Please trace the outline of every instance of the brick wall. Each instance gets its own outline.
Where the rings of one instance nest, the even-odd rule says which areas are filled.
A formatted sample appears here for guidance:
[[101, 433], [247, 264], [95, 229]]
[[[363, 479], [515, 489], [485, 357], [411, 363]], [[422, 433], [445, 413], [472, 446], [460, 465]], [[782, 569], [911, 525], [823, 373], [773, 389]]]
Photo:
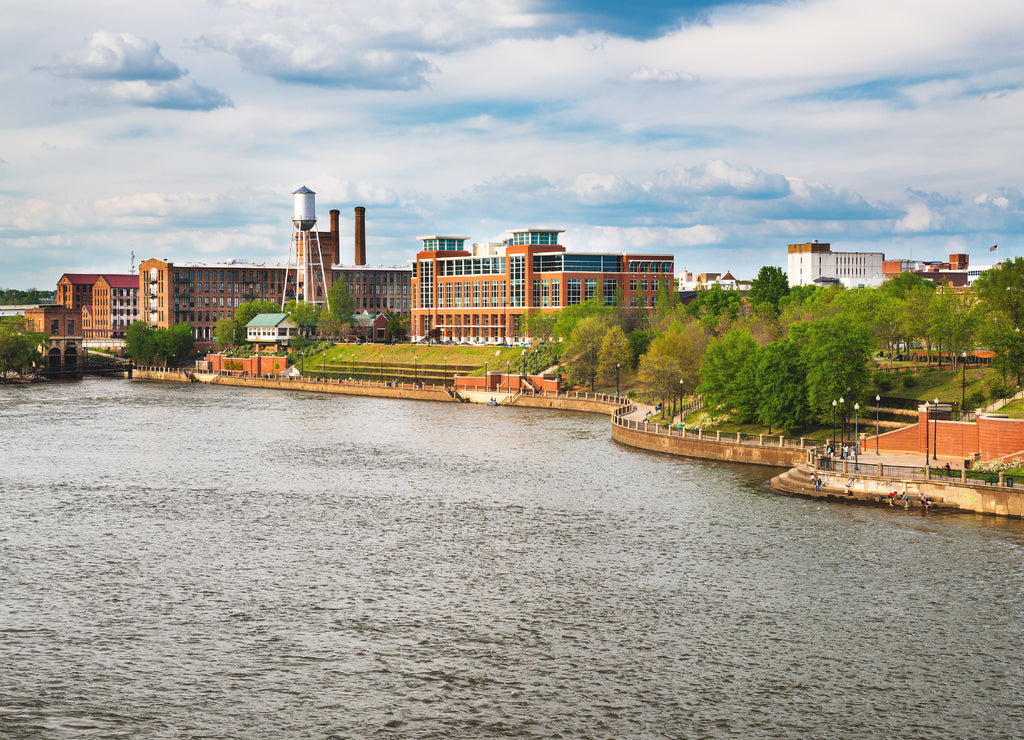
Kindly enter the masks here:
[[[926, 426], [919, 424], [888, 432], [879, 436], [878, 448], [883, 451], [925, 453], [926, 449], [942, 457], [962, 458], [967, 459], [979, 452], [982, 460], [990, 460], [1024, 450], [1024, 420], [982, 416], [975, 422], [960, 422], [945, 420], [932, 420]], [[874, 450], [874, 441], [869, 437], [863, 441], [863, 451]], [[927, 444], [924, 436], [927, 427]]]

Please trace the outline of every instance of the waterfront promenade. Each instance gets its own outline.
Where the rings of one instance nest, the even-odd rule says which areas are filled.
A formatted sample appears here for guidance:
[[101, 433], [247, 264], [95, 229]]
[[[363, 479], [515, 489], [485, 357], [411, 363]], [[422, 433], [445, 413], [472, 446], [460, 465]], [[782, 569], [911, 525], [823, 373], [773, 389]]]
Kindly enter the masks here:
[[[857, 459], [842, 460], [825, 456], [823, 449], [802, 438], [792, 438], [781, 435], [742, 435], [649, 424], [645, 420], [653, 408], [611, 394], [533, 392], [497, 393], [457, 390], [451, 387], [410, 383], [387, 383], [365, 380], [304, 378], [300, 376], [253, 376], [230, 372], [212, 373], [143, 367], [133, 369], [133, 379], [168, 382], [197, 383], [453, 403], [473, 403], [605, 414], [611, 418], [613, 439], [621, 444], [654, 452], [710, 460], [759, 465], [785, 469], [766, 482], [766, 487], [778, 493], [864, 504], [888, 506], [890, 491], [907, 496], [913, 507], [924, 494], [936, 508], [1024, 518], [1024, 484], [1000, 475], [984, 480], [969, 479], [960, 469], [963, 460], [937, 459], [927, 468], [921, 455], [886, 452], [876, 456], [869, 448]], [[948, 461], [954, 470], [951, 476], [942, 470]], [[823, 483], [817, 489], [812, 481], [820, 477]]]

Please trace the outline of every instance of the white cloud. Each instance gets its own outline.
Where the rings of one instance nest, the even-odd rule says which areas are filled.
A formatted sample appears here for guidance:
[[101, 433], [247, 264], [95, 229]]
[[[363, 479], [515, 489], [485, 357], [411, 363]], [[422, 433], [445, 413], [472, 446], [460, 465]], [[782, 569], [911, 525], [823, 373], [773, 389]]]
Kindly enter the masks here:
[[911, 203], [906, 210], [906, 215], [897, 221], [895, 225], [895, 231], [899, 233], [936, 231], [943, 222], [939, 215], [923, 203]]
[[653, 82], [666, 83], [693, 82], [699, 79], [696, 75], [687, 72], [672, 70], [665, 70], [643, 65], [630, 74], [630, 80], [637, 82]]
[[113, 33], [101, 30], [94, 33], [84, 50], [62, 55], [55, 65], [43, 68], [60, 75], [94, 79], [125, 80], [176, 80], [185, 73], [178, 65], [164, 58], [157, 43], [130, 33]]
[[103, 88], [95, 88], [85, 93], [78, 93], [69, 99], [82, 102], [105, 105], [124, 104], [136, 106], [166, 109], [209, 111], [218, 108], [232, 106], [232, 102], [228, 96], [212, 88], [200, 85], [189, 79], [181, 79], [168, 82], [155, 83], [143, 80], [119, 82]]

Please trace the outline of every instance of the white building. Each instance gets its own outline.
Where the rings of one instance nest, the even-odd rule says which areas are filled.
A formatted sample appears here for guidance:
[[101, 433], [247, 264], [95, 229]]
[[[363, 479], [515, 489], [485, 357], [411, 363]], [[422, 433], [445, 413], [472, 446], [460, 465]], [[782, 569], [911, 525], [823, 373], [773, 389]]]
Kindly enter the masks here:
[[884, 254], [879, 252], [832, 252], [829, 243], [815, 242], [788, 245], [788, 278], [791, 286], [841, 284], [847, 288], [862, 287], [876, 287], [882, 284], [885, 277], [883, 268]]

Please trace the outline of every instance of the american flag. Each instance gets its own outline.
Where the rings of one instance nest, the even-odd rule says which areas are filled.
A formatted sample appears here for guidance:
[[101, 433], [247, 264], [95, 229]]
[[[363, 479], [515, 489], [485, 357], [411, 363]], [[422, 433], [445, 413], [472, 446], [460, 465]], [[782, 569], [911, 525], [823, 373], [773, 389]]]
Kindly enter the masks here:
[[993, 245], [993, 246], [989, 248], [989, 250], [990, 252], [995, 251], [997, 251], [998, 247], [998, 245]]

